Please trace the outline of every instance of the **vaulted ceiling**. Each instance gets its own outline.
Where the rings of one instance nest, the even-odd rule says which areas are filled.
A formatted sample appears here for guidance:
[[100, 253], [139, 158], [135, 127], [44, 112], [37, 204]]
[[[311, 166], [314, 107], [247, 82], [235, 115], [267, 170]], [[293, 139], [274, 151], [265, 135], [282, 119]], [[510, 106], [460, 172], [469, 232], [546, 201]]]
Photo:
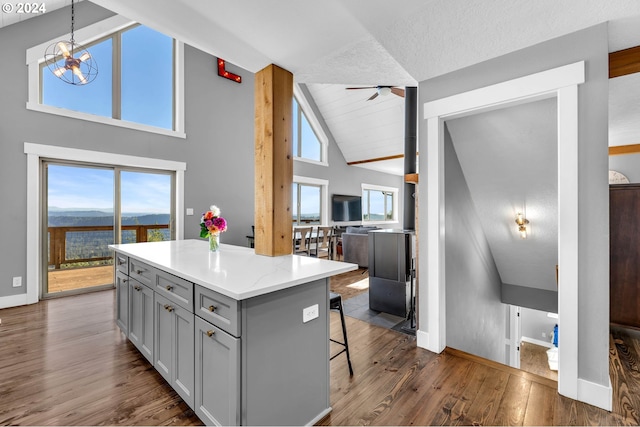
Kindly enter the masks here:
[[[408, 85], [495, 57], [599, 23], [610, 21], [610, 52], [640, 44], [640, 3], [636, 0], [618, 0], [611, 2], [596, 0], [429, 0], [324, 0], [320, 2], [295, 0], [243, 0], [232, 2], [201, 0], [91, 0], [96, 4], [170, 35], [204, 51], [255, 72], [272, 62], [292, 72], [297, 82], [307, 85], [348, 163], [394, 156], [403, 153], [403, 106], [400, 99], [390, 96], [369, 101], [362, 91], [345, 92], [344, 86]], [[623, 133], [636, 133], [629, 125], [640, 120], [624, 120], [631, 112], [640, 110], [637, 103], [624, 97], [632, 92], [627, 85], [636, 82], [631, 78], [620, 78], [612, 86], [611, 145], [627, 144], [628, 139], [617, 139]], [[403, 161], [396, 159], [357, 165], [401, 175]], [[2, 13], [0, 24], [5, 26], [35, 15]], [[70, 4], [71, 0], [47, 0], [47, 12]]]

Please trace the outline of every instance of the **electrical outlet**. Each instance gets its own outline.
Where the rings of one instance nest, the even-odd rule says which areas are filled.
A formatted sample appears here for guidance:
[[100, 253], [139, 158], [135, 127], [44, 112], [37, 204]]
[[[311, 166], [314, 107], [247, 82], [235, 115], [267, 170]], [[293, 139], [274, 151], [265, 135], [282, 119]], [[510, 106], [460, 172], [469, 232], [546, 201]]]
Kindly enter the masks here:
[[319, 317], [319, 306], [320, 305], [317, 304], [310, 306], [303, 309], [303, 323], [306, 323], [314, 319]]
[[544, 332], [541, 333], [542, 337], [542, 338], [546, 338], [547, 336], [548, 335]]
[[186, 208], [186, 214], [187, 216], [191, 216], [194, 215], [194, 209], [192, 208]]
[[13, 287], [21, 287], [22, 285], [22, 277], [20, 276], [16, 277], [13, 277], [13, 284], [12, 282]]

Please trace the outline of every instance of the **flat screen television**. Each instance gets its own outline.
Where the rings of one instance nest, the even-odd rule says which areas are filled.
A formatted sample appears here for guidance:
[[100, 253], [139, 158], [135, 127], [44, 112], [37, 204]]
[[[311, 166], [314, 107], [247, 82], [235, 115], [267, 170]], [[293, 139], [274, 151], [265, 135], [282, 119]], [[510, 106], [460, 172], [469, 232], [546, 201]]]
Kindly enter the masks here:
[[362, 221], [362, 200], [361, 196], [343, 195], [334, 194], [332, 197], [332, 220], [335, 222], [358, 221]]

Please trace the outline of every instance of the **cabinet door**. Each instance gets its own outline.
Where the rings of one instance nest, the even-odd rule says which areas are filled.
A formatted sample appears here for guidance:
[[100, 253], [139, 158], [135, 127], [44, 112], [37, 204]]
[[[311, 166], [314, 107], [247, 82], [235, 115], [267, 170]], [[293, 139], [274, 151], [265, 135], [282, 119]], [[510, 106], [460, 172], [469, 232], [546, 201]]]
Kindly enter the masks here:
[[129, 330], [129, 337], [132, 342], [147, 359], [150, 363], [154, 364], [153, 354], [154, 344], [154, 318], [153, 314], [154, 306], [154, 294], [151, 289], [133, 279], [129, 279], [129, 301], [130, 307]]
[[610, 185], [610, 321], [620, 325], [640, 328], [640, 270], [640, 246], [637, 239], [640, 235], [640, 186], [634, 184]]
[[116, 320], [117, 324], [124, 334], [128, 336], [129, 320], [128, 322], [129, 314], [129, 298], [128, 283], [129, 277], [120, 271], [116, 271]]
[[173, 350], [174, 372], [171, 384], [176, 391], [191, 408], [194, 409], [194, 314], [183, 308], [177, 305], [173, 304], [174, 309], [173, 313], [174, 317], [173, 323], [174, 327], [174, 343]]
[[240, 340], [196, 316], [195, 341], [195, 354], [196, 360], [195, 379], [196, 383], [195, 394], [195, 412], [206, 425], [240, 425], [240, 362], [239, 358]]
[[173, 335], [173, 323], [174, 315], [169, 309], [170, 305], [168, 300], [160, 295], [154, 294], [154, 322], [155, 326], [154, 337], [154, 365], [156, 369], [164, 378], [171, 385], [173, 372], [172, 367], [172, 352], [174, 338]]
[[154, 365], [157, 370], [192, 409], [194, 405], [193, 391], [194, 387], [194, 314], [154, 292], [154, 314], [155, 320]]

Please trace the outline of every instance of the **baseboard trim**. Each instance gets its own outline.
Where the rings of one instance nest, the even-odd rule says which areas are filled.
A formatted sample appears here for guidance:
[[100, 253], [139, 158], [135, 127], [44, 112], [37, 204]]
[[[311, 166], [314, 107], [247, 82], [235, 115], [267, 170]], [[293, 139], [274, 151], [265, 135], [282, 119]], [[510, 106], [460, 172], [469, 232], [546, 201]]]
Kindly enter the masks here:
[[521, 336], [521, 341], [527, 342], [533, 344], [549, 348], [553, 348], [554, 347], [552, 343], [524, 336]]
[[612, 405], [613, 393], [610, 378], [609, 381], [609, 385], [607, 386], [602, 385], [578, 378], [578, 400], [590, 404], [608, 411], [612, 411]]
[[24, 294], [12, 295], [13, 296], [0, 297], [0, 309], [14, 307], [29, 304], [27, 295], [25, 292]]
[[429, 342], [429, 333], [421, 330], [417, 330], [416, 333], [416, 339], [417, 339], [416, 343], [418, 347], [429, 350], [428, 346]]

